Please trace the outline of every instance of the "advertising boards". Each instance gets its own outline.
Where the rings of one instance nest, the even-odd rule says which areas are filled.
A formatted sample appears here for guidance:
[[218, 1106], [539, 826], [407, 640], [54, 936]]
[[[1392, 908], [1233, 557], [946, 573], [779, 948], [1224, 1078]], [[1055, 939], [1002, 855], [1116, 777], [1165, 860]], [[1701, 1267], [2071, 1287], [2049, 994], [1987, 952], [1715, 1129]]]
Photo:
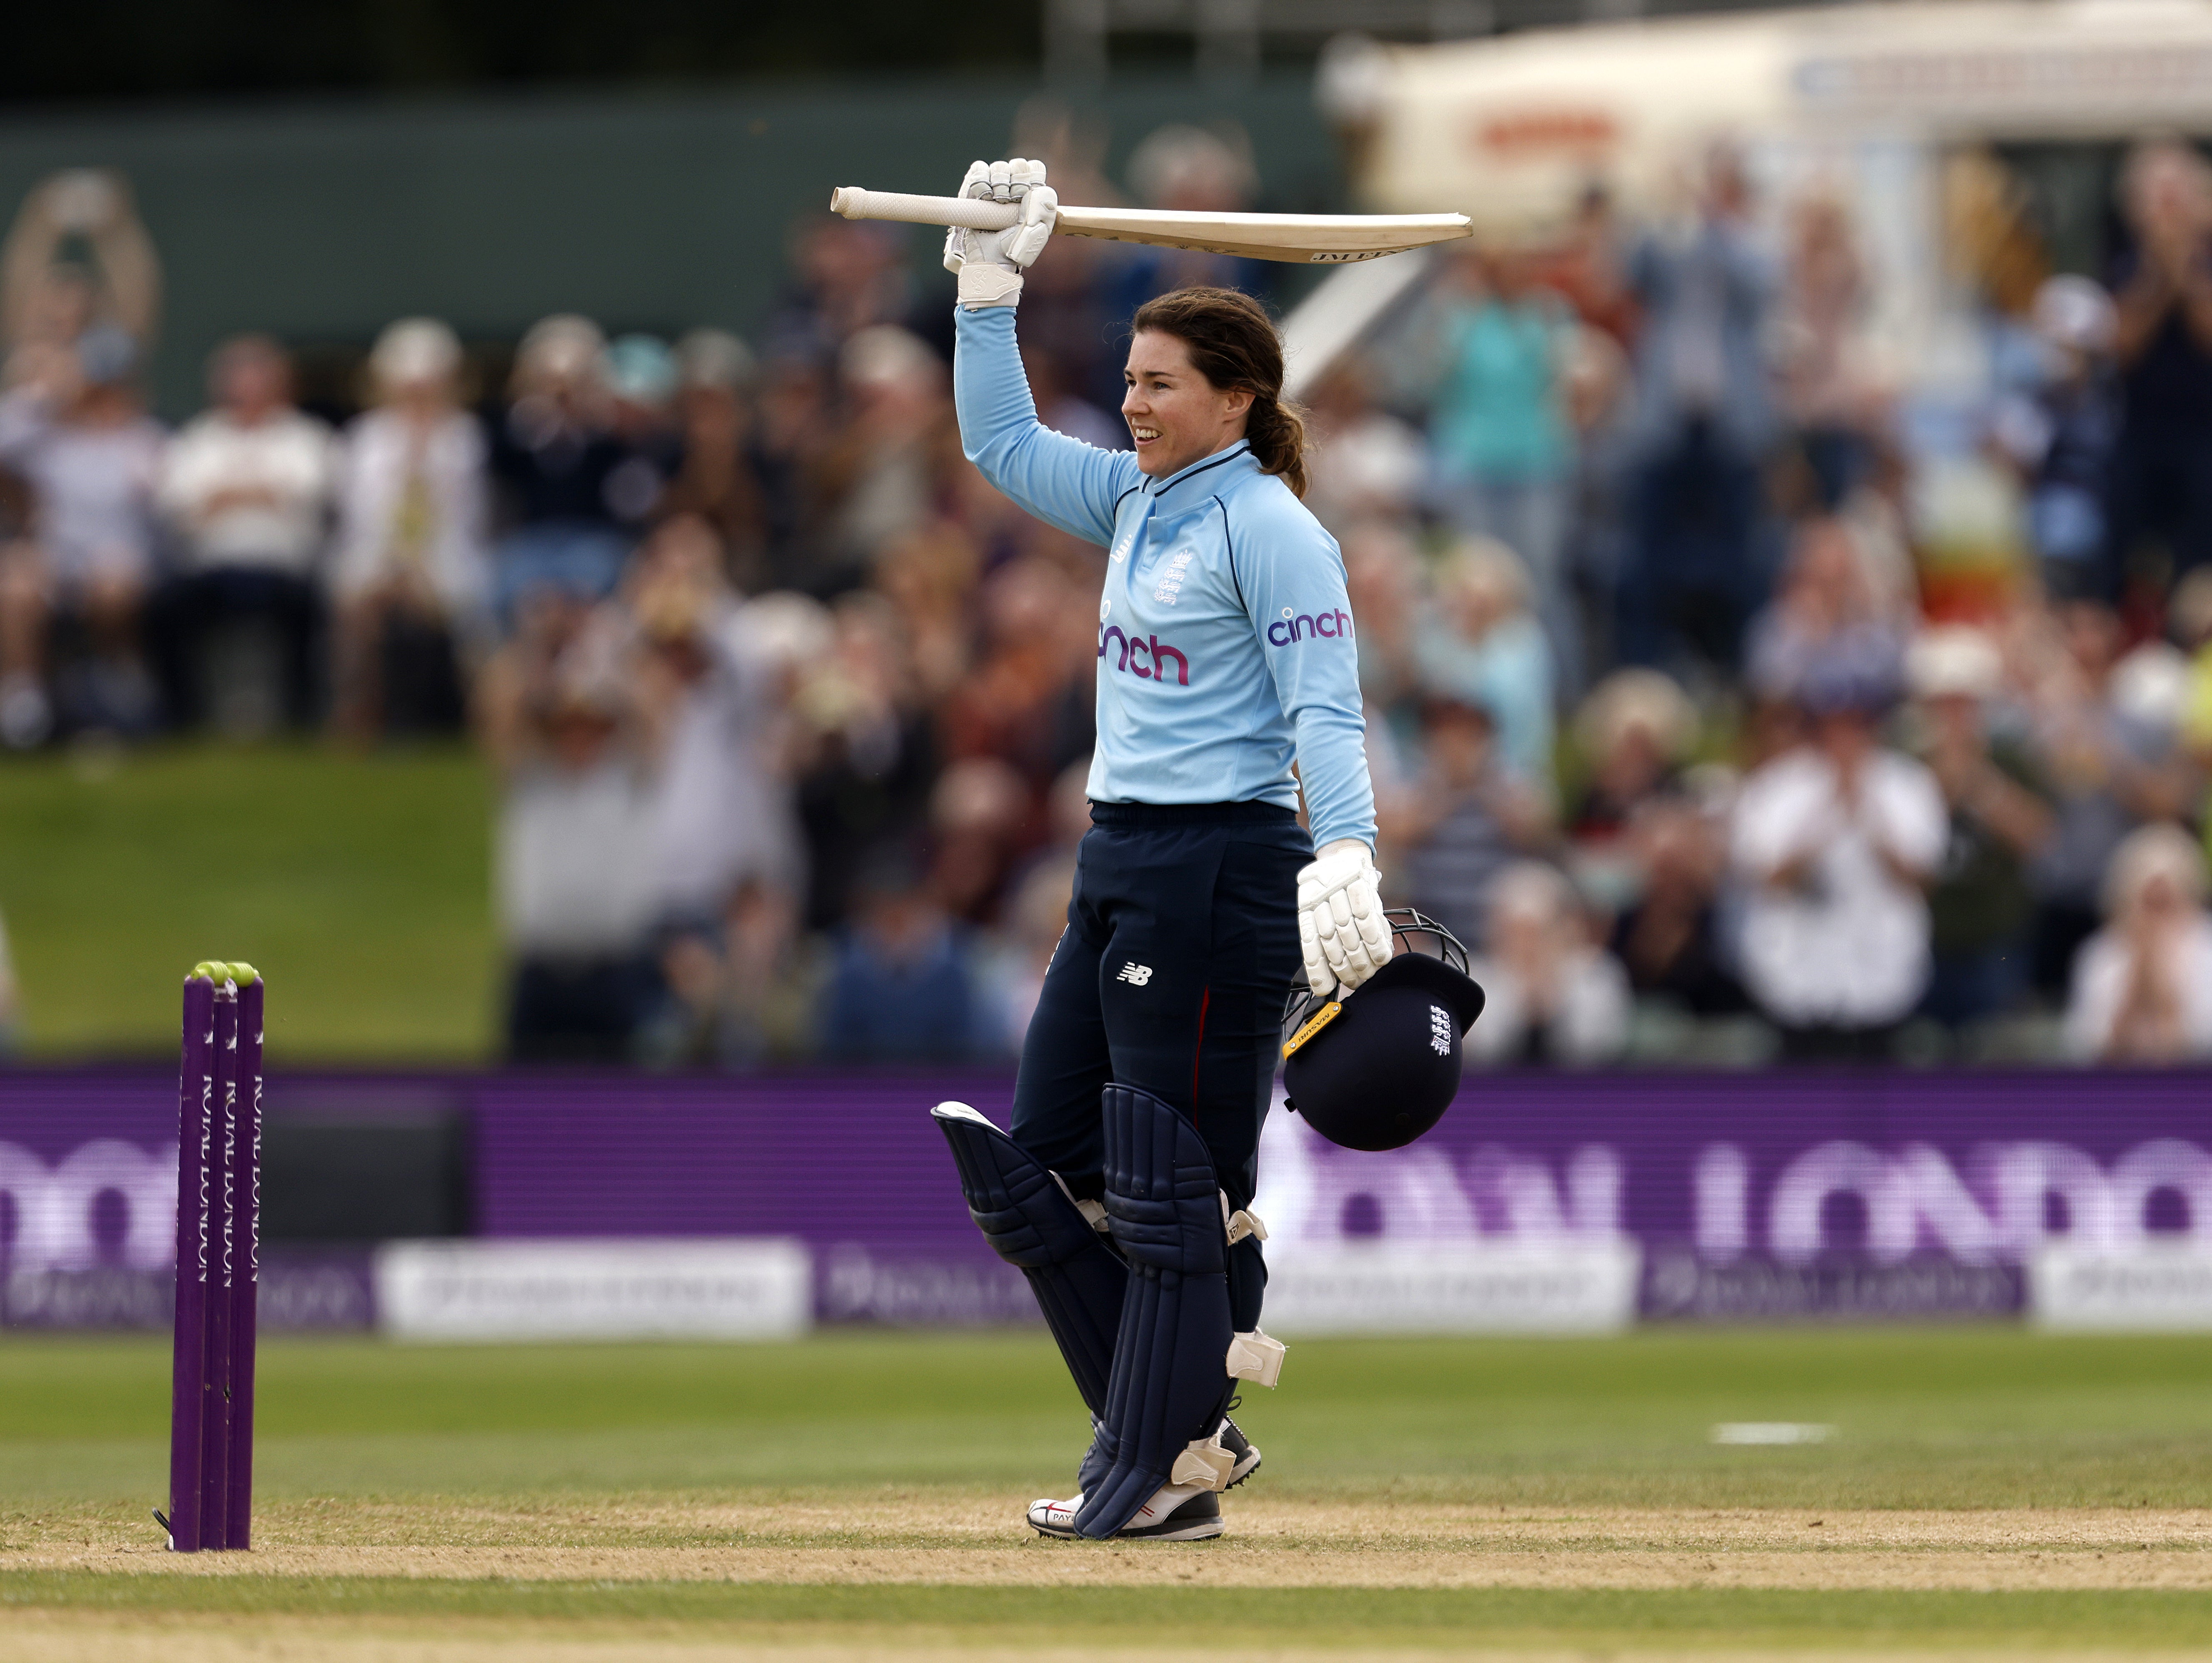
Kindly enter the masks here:
[[[1407, 1150], [1366, 1155], [1334, 1149], [1279, 1107], [1264, 1135], [1257, 1211], [1269, 1227], [1270, 1325], [1284, 1332], [1590, 1332], [1642, 1322], [2021, 1318], [2110, 1328], [2212, 1325], [2212, 1125], [2193, 1072], [1503, 1074], [1473, 1077], [1437, 1132]], [[272, 1123], [340, 1097], [356, 1115], [439, 1091], [467, 1124], [472, 1235], [483, 1243], [777, 1241], [809, 1279], [815, 1321], [960, 1326], [1036, 1320], [1020, 1274], [994, 1259], [966, 1216], [948, 1154], [926, 1110], [950, 1096], [1001, 1116], [1012, 1082], [998, 1072], [918, 1071], [733, 1077], [568, 1074], [276, 1077], [269, 1092]], [[25, 1326], [156, 1326], [165, 1319], [173, 1176], [174, 1081], [150, 1074], [20, 1072], [0, 1080], [0, 1321]], [[373, 1244], [276, 1242], [269, 1244], [263, 1301], [272, 1326], [368, 1326], [392, 1284], [374, 1276]], [[694, 1288], [654, 1321], [701, 1321], [714, 1299]], [[599, 1298], [620, 1279], [603, 1264], [575, 1298]]]

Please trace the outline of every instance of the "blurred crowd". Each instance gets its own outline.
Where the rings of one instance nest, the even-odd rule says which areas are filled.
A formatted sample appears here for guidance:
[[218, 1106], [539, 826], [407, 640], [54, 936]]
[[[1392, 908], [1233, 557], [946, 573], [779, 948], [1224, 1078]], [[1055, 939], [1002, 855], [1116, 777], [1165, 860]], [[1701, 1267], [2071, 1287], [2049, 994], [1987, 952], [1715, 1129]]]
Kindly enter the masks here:
[[[1358, 625], [1388, 900], [1426, 912], [1466, 941], [1491, 1000], [1469, 1048], [1496, 1065], [2046, 1059], [2160, 1062], [2212, 1053], [2212, 935], [2202, 837], [2212, 741], [2212, 170], [2188, 147], [2157, 141], [2128, 159], [2106, 270], [2054, 274], [1994, 158], [1965, 157], [1947, 187], [1984, 374], [1932, 403], [1875, 346], [1873, 282], [1844, 200], [1818, 187], [1765, 203], [1735, 153], [1714, 148], [1681, 214], [1632, 224], [1595, 188], [1562, 237], [1458, 254], [1315, 390], [1314, 509], [1342, 543]], [[1016, 512], [963, 461], [950, 399], [948, 285], [897, 228], [822, 217], [794, 230], [785, 298], [748, 343], [720, 330], [621, 334], [561, 314], [495, 352], [428, 318], [395, 321], [367, 352], [353, 408], [302, 408], [283, 344], [244, 334], [211, 355], [206, 410], [172, 432], [146, 413], [140, 373], [159, 320], [159, 265], [119, 179], [70, 173], [33, 194], [0, 252], [7, 350], [0, 420], [0, 742], [15, 748], [179, 730], [325, 731], [343, 744], [467, 730], [501, 771], [495, 898], [511, 963], [505, 1029], [509, 1056], [715, 1066], [1012, 1056], [1061, 926], [1083, 828], [1102, 554]], [[1020, 333], [1043, 420], [1097, 445], [1121, 447], [1119, 323], [1146, 297], [1194, 281], [1267, 290], [1279, 267], [1063, 239], [1029, 277]], [[1044, 112], [1014, 148], [1050, 158], [1062, 198], [1220, 209], [1254, 205], [1256, 175], [1233, 130], [1163, 128], [1110, 179], [1083, 130]]]

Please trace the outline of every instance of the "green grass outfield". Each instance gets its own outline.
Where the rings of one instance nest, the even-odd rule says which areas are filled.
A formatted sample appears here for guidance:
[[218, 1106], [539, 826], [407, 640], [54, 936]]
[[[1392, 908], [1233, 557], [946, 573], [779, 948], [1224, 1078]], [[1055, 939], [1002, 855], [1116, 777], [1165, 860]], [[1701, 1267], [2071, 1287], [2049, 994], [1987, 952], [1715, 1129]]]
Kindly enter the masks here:
[[[1295, 1343], [1280, 1390], [1248, 1392], [1239, 1417], [1267, 1452], [1270, 1485], [1320, 1493], [1423, 1495], [1483, 1503], [1626, 1507], [2011, 1508], [2212, 1505], [2212, 1338], [2071, 1338], [1994, 1326], [1953, 1330], [1652, 1331], [1606, 1341], [1308, 1341]], [[269, 1341], [261, 1350], [258, 1453], [265, 1496], [522, 1496], [562, 1491], [881, 1484], [1021, 1485], [1072, 1473], [1084, 1429], [1072, 1386], [1042, 1338], [1003, 1333], [974, 1338], [830, 1336], [797, 1345], [438, 1349], [361, 1342]], [[150, 1505], [161, 1493], [167, 1410], [166, 1343], [14, 1338], [0, 1342], [0, 1507], [69, 1499]], [[1753, 1420], [1833, 1423], [1834, 1442], [1796, 1448], [1714, 1447], [1714, 1423]]]
[[[1420, 1650], [1700, 1654], [1707, 1653], [2212, 1653], [2212, 1528], [2176, 1532], [2175, 1512], [2212, 1504], [2212, 1338], [2065, 1339], [1996, 1328], [1643, 1333], [1606, 1342], [1313, 1341], [1294, 1344], [1279, 1393], [1249, 1393], [1239, 1417], [1267, 1454], [1267, 1470], [1229, 1505], [1275, 1509], [1269, 1587], [1241, 1586], [1237, 1543], [1103, 1549], [1028, 1544], [1012, 1513], [1073, 1469], [1081, 1414], [1050, 1348], [1038, 1337], [830, 1336], [798, 1345], [430, 1349], [358, 1342], [264, 1344], [258, 1453], [266, 1574], [184, 1575], [145, 1557], [166, 1467], [167, 1346], [144, 1338], [0, 1340], [0, 1609], [57, 1624], [220, 1623], [295, 1640], [332, 1614], [478, 1630], [520, 1646], [645, 1631], [760, 1649], [991, 1649], [1103, 1633], [1225, 1649]], [[1327, 1534], [1340, 1516], [1420, 1519], [1424, 1506], [1500, 1520], [1508, 1556], [1519, 1524], [1601, 1559], [1627, 1508], [1681, 1517], [1685, 1543], [1723, 1567], [1731, 1550], [1695, 1518], [1767, 1514], [1813, 1544], [1799, 1558], [1849, 1578], [1852, 1558], [1812, 1532], [1874, 1512], [1963, 1508], [1984, 1535], [2021, 1518], [2020, 1559], [2065, 1551], [2071, 1516], [2104, 1520], [2086, 1587], [1370, 1587], [1320, 1585], [1425, 1547], [1419, 1527], [1381, 1524], [1359, 1542]], [[1026, 1551], [1038, 1567], [1079, 1566], [1119, 1553], [1158, 1587], [1053, 1586], [1051, 1578], [782, 1581], [760, 1569], [713, 1574], [714, 1556], [851, 1550], [939, 1556]], [[393, 1574], [368, 1555], [421, 1547], [492, 1554], [642, 1553], [637, 1575]], [[1838, 1430], [1824, 1445], [1717, 1448], [1709, 1429], [1725, 1420], [1824, 1422]], [[2166, 1587], [2123, 1575], [2134, 1554], [2157, 1556]], [[1313, 1578], [1301, 1581], [1297, 1518], [1313, 1520]], [[694, 1557], [695, 1575], [650, 1575], [653, 1554]], [[141, 1553], [118, 1575], [100, 1553]], [[2094, 1585], [2110, 1548], [2112, 1585]]]
[[320, 747], [191, 745], [86, 756], [47, 754], [0, 762], [0, 899], [22, 988], [22, 1041], [33, 1058], [175, 1054], [179, 983], [192, 964], [208, 957], [253, 961], [269, 974], [268, 1053], [278, 1064], [341, 1059], [477, 1060], [494, 1046], [496, 956], [489, 875], [494, 790], [485, 765], [466, 747], [398, 748], [363, 757]]
[[493, 1579], [271, 1577], [181, 1579], [0, 1572], [0, 1610], [26, 1607], [165, 1617], [477, 1619], [507, 1633], [635, 1632], [639, 1626], [696, 1630], [744, 1645], [877, 1645], [891, 1651], [1035, 1646], [1056, 1651], [1076, 1636], [1095, 1636], [1100, 1654], [1128, 1655], [1130, 1647], [1169, 1648], [1176, 1655], [1339, 1652], [1557, 1650], [1592, 1658], [1648, 1649], [1730, 1652], [1942, 1649], [2169, 1653], [2212, 1642], [2212, 1593], [1744, 1590], [1607, 1590], [1232, 1587], [1080, 1588], [651, 1583], [599, 1587]]

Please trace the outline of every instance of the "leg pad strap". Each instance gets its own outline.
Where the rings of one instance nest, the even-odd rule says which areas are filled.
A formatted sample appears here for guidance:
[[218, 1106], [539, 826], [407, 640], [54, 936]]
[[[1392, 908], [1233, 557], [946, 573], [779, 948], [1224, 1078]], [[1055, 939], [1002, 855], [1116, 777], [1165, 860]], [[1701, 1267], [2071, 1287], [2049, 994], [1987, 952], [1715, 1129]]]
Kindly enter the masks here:
[[1271, 1389], [1277, 1386], [1286, 1347], [1283, 1343], [1256, 1329], [1232, 1334], [1226, 1355], [1226, 1374]]
[[1176, 1458], [1169, 1477], [1170, 1484], [1202, 1484], [1213, 1491], [1225, 1490], [1233, 1474], [1236, 1458], [1227, 1448], [1218, 1430], [1210, 1438], [1194, 1441]]

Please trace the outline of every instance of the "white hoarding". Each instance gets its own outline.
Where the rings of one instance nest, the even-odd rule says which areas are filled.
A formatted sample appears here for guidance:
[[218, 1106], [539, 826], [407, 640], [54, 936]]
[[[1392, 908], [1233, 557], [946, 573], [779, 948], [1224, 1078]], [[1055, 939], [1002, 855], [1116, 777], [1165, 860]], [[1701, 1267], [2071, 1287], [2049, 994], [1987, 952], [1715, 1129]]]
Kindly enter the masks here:
[[394, 1241], [378, 1248], [373, 1271], [380, 1327], [390, 1336], [410, 1340], [456, 1342], [677, 1338], [714, 1340], [788, 1339], [805, 1334], [812, 1319], [812, 1256], [803, 1242], [779, 1238], [752, 1239], [444, 1241]]
[[1270, 1256], [1264, 1326], [1283, 1336], [1400, 1333], [1593, 1334], [1624, 1331], [1635, 1319], [1642, 1253], [1634, 1239], [1615, 1236], [1488, 1244], [1304, 1243]]
[[2060, 1331], [2212, 1331], [2212, 1249], [2185, 1239], [2172, 1242], [2146, 1241], [2119, 1247], [2084, 1248], [2051, 1245], [2033, 1253], [2027, 1264], [2027, 1303], [2032, 1320], [2041, 1328]]

